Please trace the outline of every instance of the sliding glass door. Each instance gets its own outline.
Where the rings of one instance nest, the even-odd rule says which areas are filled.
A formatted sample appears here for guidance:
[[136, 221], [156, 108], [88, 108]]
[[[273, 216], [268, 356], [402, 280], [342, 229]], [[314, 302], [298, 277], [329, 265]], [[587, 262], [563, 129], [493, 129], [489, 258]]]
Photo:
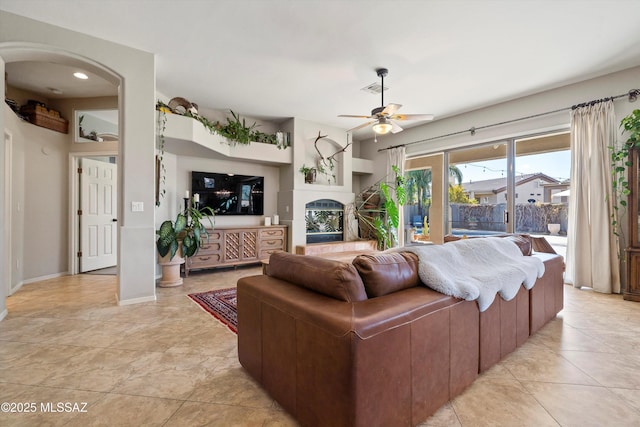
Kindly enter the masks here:
[[[442, 180], [444, 167], [444, 154], [440, 153], [423, 157], [408, 159], [405, 164], [405, 172], [407, 196], [408, 202], [404, 210], [406, 227], [412, 230], [405, 240], [406, 244], [437, 243], [443, 243], [445, 225], [444, 221], [443, 208], [446, 202], [444, 198], [445, 190], [445, 184]], [[425, 217], [427, 221], [427, 227], [425, 227]]]
[[571, 162], [570, 143], [570, 133], [557, 133], [515, 140], [515, 167], [516, 165], [514, 232], [544, 236], [559, 254], [565, 256], [568, 225], [569, 182]]
[[508, 172], [507, 155], [508, 141], [500, 141], [489, 144], [451, 151], [448, 156], [449, 183], [448, 188], [449, 197], [448, 212], [448, 233], [459, 236], [502, 234], [507, 231], [508, 207]]
[[[559, 246], [561, 252], [566, 244], [569, 190], [570, 164], [570, 139], [568, 131], [506, 140], [450, 151], [448, 155], [449, 187], [447, 232], [456, 235], [487, 235], [514, 232], [546, 236]], [[459, 186], [454, 180], [459, 174], [462, 178]]]

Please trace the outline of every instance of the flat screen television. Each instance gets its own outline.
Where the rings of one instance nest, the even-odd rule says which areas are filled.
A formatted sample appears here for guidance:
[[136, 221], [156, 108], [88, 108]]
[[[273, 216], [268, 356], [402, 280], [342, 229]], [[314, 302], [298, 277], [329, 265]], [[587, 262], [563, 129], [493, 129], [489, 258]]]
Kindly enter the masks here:
[[216, 215], [264, 215], [264, 177], [192, 171], [192, 182], [191, 186], [192, 194], [199, 194], [200, 207], [210, 207]]

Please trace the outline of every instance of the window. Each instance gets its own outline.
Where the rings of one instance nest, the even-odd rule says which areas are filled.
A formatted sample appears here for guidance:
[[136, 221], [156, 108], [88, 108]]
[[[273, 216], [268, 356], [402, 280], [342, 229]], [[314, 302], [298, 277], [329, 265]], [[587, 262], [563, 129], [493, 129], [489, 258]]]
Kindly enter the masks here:
[[[448, 233], [464, 233], [470, 225], [480, 233], [506, 232], [547, 233], [547, 224], [541, 221], [551, 221], [563, 224], [563, 230], [566, 230], [567, 205], [566, 198], [552, 197], [553, 193], [559, 193], [569, 188], [570, 167], [569, 132], [562, 132], [495, 142], [453, 150], [448, 153], [449, 168], [456, 168], [462, 174], [462, 186], [466, 194], [493, 193], [497, 195], [479, 197], [481, 203], [475, 205], [470, 199], [467, 203], [449, 203]], [[521, 191], [524, 199], [518, 198]], [[533, 210], [542, 210], [545, 212], [533, 212]], [[503, 217], [508, 223], [502, 222]]]

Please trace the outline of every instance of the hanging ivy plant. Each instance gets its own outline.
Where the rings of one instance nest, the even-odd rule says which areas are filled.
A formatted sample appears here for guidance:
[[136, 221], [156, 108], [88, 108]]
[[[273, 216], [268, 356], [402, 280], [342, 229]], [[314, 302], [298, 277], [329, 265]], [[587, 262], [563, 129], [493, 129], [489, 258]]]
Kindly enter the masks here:
[[165, 143], [164, 133], [166, 129], [166, 113], [172, 111], [169, 107], [161, 101], [157, 101], [156, 108], [159, 112], [157, 117], [156, 130], [158, 141], [158, 146], [159, 154], [157, 158], [156, 166], [158, 170], [156, 171], [157, 177], [156, 202], [156, 206], [159, 207], [161, 203], [161, 199], [165, 197], [166, 191], [165, 185], [166, 183], [166, 167], [164, 163]]
[[627, 203], [627, 198], [631, 192], [629, 180], [628, 182], [627, 168], [632, 166], [630, 158], [632, 150], [636, 149], [640, 149], [640, 109], [636, 109], [628, 116], [624, 117], [621, 121], [620, 126], [624, 131], [628, 138], [619, 150], [614, 147], [610, 147], [612, 151], [611, 156], [613, 180], [613, 190], [616, 203], [614, 203], [614, 211], [612, 214], [612, 223], [615, 235], [620, 236], [619, 230], [620, 226], [618, 219], [621, 215], [620, 208], [626, 211]]

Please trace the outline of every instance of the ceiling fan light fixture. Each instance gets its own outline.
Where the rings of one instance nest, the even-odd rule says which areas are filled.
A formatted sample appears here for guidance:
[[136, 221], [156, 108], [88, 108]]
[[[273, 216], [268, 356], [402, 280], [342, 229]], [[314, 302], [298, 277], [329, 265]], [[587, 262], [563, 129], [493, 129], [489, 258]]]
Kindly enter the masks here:
[[392, 130], [392, 126], [385, 118], [381, 118], [378, 122], [378, 123], [374, 124], [372, 128], [375, 133], [381, 135], [387, 134], [388, 133]]
[[384, 78], [388, 73], [388, 69], [384, 68], [380, 68], [375, 70], [381, 81], [380, 85], [373, 83], [362, 90], [372, 90], [376, 87], [380, 87], [381, 101], [381, 105], [371, 110], [371, 115], [340, 115], [337, 117], [343, 117], [365, 119], [373, 120], [348, 130], [349, 133], [373, 124], [372, 128], [375, 135], [384, 135], [390, 132], [396, 134], [404, 129], [395, 121], [416, 120], [432, 120], [434, 115], [428, 114], [397, 114], [398, 109], [402, 107], [402, 104], [391, 103], [387, 105], [384, 104], [384, 92], [387, 88], [384, 85]]

